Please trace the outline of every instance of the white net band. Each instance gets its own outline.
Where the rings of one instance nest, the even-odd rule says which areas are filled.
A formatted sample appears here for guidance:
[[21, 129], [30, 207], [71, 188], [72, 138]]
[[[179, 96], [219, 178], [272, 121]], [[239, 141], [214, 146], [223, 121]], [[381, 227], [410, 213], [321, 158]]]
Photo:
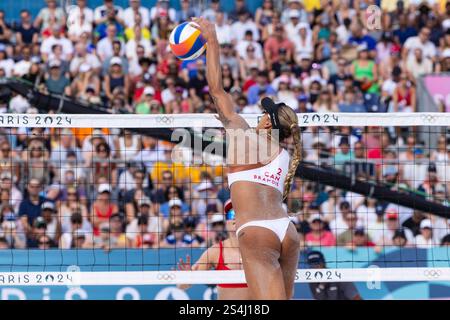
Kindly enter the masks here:
[[[243, 270], [230, 270], [226, 271], [125, 271], [117, 272], [111, 271], [103, 272], [0, 272], [0, 286], [20, 285], [29, 286], [78, 286], [101, 285], [165, 285], [188, 284], [234, 284], [245, 283], [245, 276]], [[298, 269], [295, 282], [299, 283], [332, 282], [379, 282], [406, 281], [410, 282], [433, 281], [450, 281], [450, 268], [386, 268], [370, 267], [368, 268], [316, 269]]]
[[[215, 128], [224, 127], [216, 118], [214, 114], [154, 114], [150, 115], [124, 114], [70, 114], [54, 115], [48, 114], [44, 115], [36, 114], [7, 114], [0, 116], [0, 127], [29, 127], [62, 128], [70, 127], [79, 128], [184, 128], [188, 126], [192, 128], [198, 127]], [[351, 113], [298, 113], [299, 125], [307, 127], [318, 126], [382, 126], [386, 127], [393, 126], [448, 126], [450, 122], [450, 114], [446, 113], [387, 113], [383, 114]], [[243, 114], [242, 116], [251, 127], [256, 127], [260, 114]]]

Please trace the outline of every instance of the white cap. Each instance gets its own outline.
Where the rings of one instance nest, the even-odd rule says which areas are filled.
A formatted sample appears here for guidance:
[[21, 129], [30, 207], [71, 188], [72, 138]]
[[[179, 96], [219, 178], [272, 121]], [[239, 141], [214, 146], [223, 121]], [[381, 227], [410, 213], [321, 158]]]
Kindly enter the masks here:
[[79, 67], [79, 72], [83, 73], [88, 72], [91, 68], [91, 66], [87, 63], [82, 63]]
[[51, 68], [55, 67], [59, 67], [61, 66], [61, 62], [59, 60], [55, 59], [54, 60], [50, 60], [49, 63], [49, 67]]
[[175, 199], [171, 199], [168, 203], [170, 209], [171, 208], [174, 206], [179, 206], [181, 209], [182, 203], [183, 202], [179, 199], [177, 198], [173, 198]]
[[151, 200], [147, 197], [144, 197], [140, 199], [139, 202], [139, 206], [148, 205], [150, 206], [152, 204]]
[[212, 217], [210, 221], [211, 224], [219, 222], [223, 222], [224, 220], [224, 219], [223, 215], [219, 213], [215, 213]]
[[309, 24], [304, 22], [299, 23], [296, 27], [297, 32], [298, 31], [303, 28], [309, 30], [310, 28]]
[[297, 10], [291, 9], [293, 10], [289, 10], [288, 16], [290, 17], [288, 18], [300, 18], [300, 12], [299, 14], [298, 10]]
[[318, 220], [323, 221], [322, 215], [317, 213], [312, 215], [311, 215], [308, 220], [310, 221], [308, 222], [314, 222], [312, 221]]
[[153, 87], [151, 86], [146, 86], [144, 89], [143, 94], [146, 95], [154, 95], [155, 93], [155, 91]]
[[109, 184], [105, 183], [103, 183], [99, 185], [98, 189], [98, 193], [109, 192], [109, 193], [111, 192], [111, 188]]
[[86, 237], [86, 233], [85, 230], [81, 229], [76, 229], [78, 230], [75, 230], [74, 234], [74, 238], [84, 237], [84, 238]]
[[433, 229], [432, 228], [432, 224], [430, 219], [425, 219], [421, 221], [420, 225], [420, 229], [427, 228]]
[[110, 64], [111, 66], [115, 64], [122, 65], [122, 61], [121, 58], [117, 57], [112, 57], [110, 61]]
[[312, 58], [311, 54], [309, 53], [303, 52], [305, 53], [301, 53], [299, 56], [300, 60], [306, 59], [311, 60]]
[[203, 191], [208, 189], [212, 189], [213, 187], [212, 183], [208, 181], [203, 181], [196, 187], [196, 191]]

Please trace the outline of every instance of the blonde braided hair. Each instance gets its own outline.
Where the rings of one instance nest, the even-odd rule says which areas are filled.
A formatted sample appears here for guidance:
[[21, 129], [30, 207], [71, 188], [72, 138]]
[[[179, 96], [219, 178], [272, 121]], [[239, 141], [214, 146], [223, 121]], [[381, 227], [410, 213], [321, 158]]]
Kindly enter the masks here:
[[298, 119], [297, 115], [293, 110], [293, 109], [286, 105], [280, 108], [278, 113], [278, 117], [280, 121], [283, 136], [287, 137], [292, 136], [294, 141], [294, 152], [286, 178], [284, 184], [283, 200], [286, 199], [290, 191], [292, 182], [296, 172], [296, 170], [302, 158], [302, 150], [300, 133], [300, 129], [298, 123]]

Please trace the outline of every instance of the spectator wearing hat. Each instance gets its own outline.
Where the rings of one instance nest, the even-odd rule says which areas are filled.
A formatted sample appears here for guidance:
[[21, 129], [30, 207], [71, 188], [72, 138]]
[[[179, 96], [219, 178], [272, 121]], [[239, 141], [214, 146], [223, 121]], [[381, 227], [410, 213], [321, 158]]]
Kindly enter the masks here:
[[433, 247], [437, 245], [437, 243], [434, 238], [433, 231], [432, 221], [429, 219], [423, 219], [420, 223], [420, 234], [418, 234], [415, 238], [415, 243], [417, 247], [417, 248], [424, 249], [428, 249]]
[[324, 220], [321, 214], [313, 214], [308, 219], [311, 230], [305, 237], [306, 245], [310, 247], [313, 246], [336, 246], [336, 239], [332, 232], [324, 229]]
[[61, 224], [58, 218], [57, 213], [56, 207], [54, 203], [50, 201], [47, 201], [41, 204], [41, 215], [47, 227], [46, 230], [46, 235], [50, 237], [57, 244], [61, 235]]
[[92, 68], [90, 64], [86, 63], [82, 63], [79, 67], [77, 74], [75, 78], [72, 83], [71, 88], [72, 95], [82, 100], [92, 103], [100, 103], [101, 81], [97, 74]]
[[45, 83], [47, 90], [51, 93], [62, 95], [62, 94], [69, 95], [71, 94], [70, 81], [61, 71], [61, 62], [58, 60], [50, 60], [48, 66], [49, 64], [49, 71], [46, 75]]
[[51, 240], [49, 236], [46, 235], [47, 224], [41, 216], [40, 216], [35, 219], [34, 220], [32, 226], [27, 234], [27, 238], [26, 245], [27, 248], [38, 248], [39, 246], [39, 240], [41, 236], [45, 236], [50, 240]]
[[296, 27], [296, 34], [291, 40], [295, 47], [295, 53], [294, 57], [296, 64], [301, 64], [302, 59], [311, 59], [313, 55], [314, 51], [314, 47], [312, 35], [309, 24], [305, 22], [300, 22]]
[[103, 85], [104, 89], [106, 95], [109, 100], [113, 100], [114, 96], [113, 95], [114, 90], [119, 87], [123, 89], [125, 93], [125, 98], [127, 98], [129, 93], [130, 83], [128, 75], [124, 71], [122, 67], [122, 60], [118, 57], [113, 57], [110, 61], [110, 69], [109, 73], [105, 76]]
[[108, 222], [110, 218], [113, 214], [117, 214], [119, 211], [117, 204], [111, 198], [111, 186], [106, 183], [102, 183], [98, 185], [97, 196], [94, 202], [93, 201], [91, 212], [92, 222], [94, 229], [94, 235], [99, 235], [99, 228], [100, 224], [104, 222]]
[[380, 93], [378, 81], [379, 81], [378, 68], [374, 60], [369, 56], [369, 51], [372, 50], [369, 44], [362, 43], [357, 47], [358, 55], [356, 60], [354, 60], [350, 66], [350, 72], [359, 85], [360, 89], [365, 93], [378, 94]]
[[[309, 286], [314, 299], [317, 300], [362, 300], [361, 296], [353, 283], [349, 282], [336, 282], [338, 283], [326, 282], [322, 283], [310, 283]], [[310, 251], [307, 256], [307, 263], [311, 269], [326, 269], [326, 261], [324, 255], [319, 251]]]
[[222, 237], [227, 238], [226, 233], [227, 233], [225, 225], [225, 220], [223, 214], [219, 213], [215, 213], [210, 216], [209, 222], [208, 220], [209, 226], [201, 233], [204, 239], [206, 239], [207, 245], [209, 247], [216, 244], [220, 241]]
[[151, 86], [146, 86], [144, 89], [140, 102], [136, 104], [135, 108], [135, 112], [138, 114], [150, 114], [151, 112], [152, 105], [154, 104], [155, 100], [155, 89]]
[[[302, 14], [301, 16], [301, 11], [293, 9], [291, 9], [287, 11], [288, 20], [286, 24], [285, 25], [285, 29], [287, 38], [291, 39], [297, 36], [297, 27], [300, 22], [307, 22], [307, 18], [306, 20], [301, 20]], [[285, 12], [283, 12], [283, 16], [286, 16]]]
[[427, 171], [427, 177], [418, 187], [418, 191], [422, 191], [426, 198], [434, 197], [437, 189], [441, 189], [445, 188], [444, 186], [439, 180], [437, 173], [437, 168], [435, 163], [431, 162], [428, 166]]
[[[167, 217], [164, 217], [167, 222], [165, 222], [165, 227], [167, 227], [171, 225], [181, 224], [185, 213], [183, 210], [183, 201], [176, 197], [168, 201], [169, 212]], [[169, 225], [166, 224], [168, 223]]]

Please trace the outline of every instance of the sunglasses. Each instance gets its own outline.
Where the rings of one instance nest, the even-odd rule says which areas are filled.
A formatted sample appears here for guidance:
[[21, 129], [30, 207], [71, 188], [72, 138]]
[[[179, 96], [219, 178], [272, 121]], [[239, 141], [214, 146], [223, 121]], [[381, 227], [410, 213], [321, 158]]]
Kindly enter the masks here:
[[48, 245], [51, 243], [48, 241], [39, 241], [39, 245]]
[[230, 209], [226, 214], [226, 218], [227, 222], [229, 220], [234, 220], [235, 218], [235, 213], [234, 209]]

